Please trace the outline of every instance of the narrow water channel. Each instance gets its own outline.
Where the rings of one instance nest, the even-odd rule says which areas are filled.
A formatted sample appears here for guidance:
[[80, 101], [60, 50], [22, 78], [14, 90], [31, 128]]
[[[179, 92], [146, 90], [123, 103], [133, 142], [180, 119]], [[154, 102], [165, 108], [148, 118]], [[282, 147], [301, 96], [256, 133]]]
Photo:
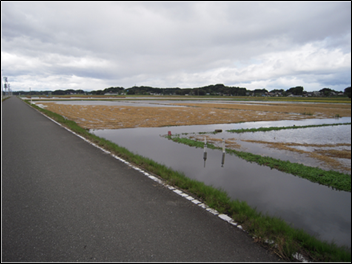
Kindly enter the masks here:
[[[295, 121], [250, 122], [238, 124], [231, 124], [188, 126], [153, 128], [116, 129], [94, 130], [90, 131], [96, 135], [105, 138], [138, 154], [149, 158], [183, 173], [188, 177], [222, 189], [233, 199], [245, 200], [251, 207], [256, 207], [258, 211], [282, 218], [296, 228], [301, 228], [322, 240], [333, 241], [337, 244], [351, 247], [351, 193], [337, 190], [285, 173], [270, 168], [245, 161], [233, 155], [226, 154], [224, 162], [222, 150], [207, 150], [207, 158], [204, 162], [203, 149], [191, 147], [173, 142], [159, 135], [165, 135], [171, 130], [172, 134], [213, 131], [217, 129], [227, 130], [231, 129], [252, 128], [275, 126], [283, 126], [337, 123], [351, 122], [351, 118], [329, 119], [314, 119]], [[321, 128], [328, 131], [332, 126]], [[351, 139], [351, 130], [349, 130], [349, 143]]]

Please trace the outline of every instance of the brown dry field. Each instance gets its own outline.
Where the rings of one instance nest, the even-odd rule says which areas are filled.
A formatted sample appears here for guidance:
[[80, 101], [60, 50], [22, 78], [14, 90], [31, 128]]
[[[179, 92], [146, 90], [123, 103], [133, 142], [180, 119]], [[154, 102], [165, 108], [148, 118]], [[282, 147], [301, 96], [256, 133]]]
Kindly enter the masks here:
[[155, 127], [185, 125], [194, 125], [217, 124], [257, 121], [294, 120], [312, 118], [332, 118], [336, 116], [342, 117], [351, 116], [351, 105], [343, 104], [270, 104], [213, 104], [201, 103], [203, 104], [179, 103], [173, 105], [188, 107], [161, 107], [119, 106], [87, 105], [72, 105], [58, 104], [50, 102], [41, 102], [47, 109], [73, 120], [81, 126], [88, 129], [112, 129], [142, 127]]

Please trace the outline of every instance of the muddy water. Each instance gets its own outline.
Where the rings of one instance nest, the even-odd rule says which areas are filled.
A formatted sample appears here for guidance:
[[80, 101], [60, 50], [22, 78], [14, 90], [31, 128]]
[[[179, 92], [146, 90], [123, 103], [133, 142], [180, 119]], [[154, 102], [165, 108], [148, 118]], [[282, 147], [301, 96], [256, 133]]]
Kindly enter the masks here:
[[[230, 129], [249, 128], [268, 126], [281, 126], [302, 125], [345, 122], [350, 122], [351, 118], [340, 118], [339, 120], [327, 119], [292, 121], [260, 122], [252, 122], [236, 124], [189, 126], [154, 128], [142, 128], [110, 130], [94, 130], [90, 132], [107, 139], [136, 153], [149, 158], [174, 169], [182, 172], [188, 177], [222, 189], [228, 193], [231, 198], [245, 201], [251, 206], [264, 213], [282, 218], [296, 228], [301, 228], [323, 240], [333, 241], [339, 245], [351, 246], [351, 192], [337, 191], [325, 186], [282, 172], [242, 160], [235, 156], [226, 154], [224, 163], [222, 167], [222, 152], [218, 150], [207, 150], [207, 158], [204, 165], [203, 154], [203, 149], [190, 147], [182, 144], [175, 143], [160, 136], [167, 134], [170, 130], [173, 134], [212, 131], [219, 129], [226, 130]], [[329, 130], [331, 126], [323, 129]]]

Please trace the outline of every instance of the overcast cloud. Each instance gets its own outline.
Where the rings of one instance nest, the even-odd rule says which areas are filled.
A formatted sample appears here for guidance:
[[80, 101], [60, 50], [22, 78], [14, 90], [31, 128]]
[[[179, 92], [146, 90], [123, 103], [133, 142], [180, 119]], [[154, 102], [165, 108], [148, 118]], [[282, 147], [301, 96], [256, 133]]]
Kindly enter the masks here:
[[230, 86], [245, 87], [250, 90], [265, 88], [269, 91], [273, 89], [285, 89], [300, 85], [307, 91], [319, 90], [325, 87], [341, 91], [351, 85], [351, 2], [174, 2], [7, 2], [1, 1], [2, 33], [1, 64], [2, 76], [7, 76], [13, 91], [44, 90], [70, 89], [97, 90], [118, 86], [127, 88], [135, 85], [140, 86], [191, 88], [220, 83]]

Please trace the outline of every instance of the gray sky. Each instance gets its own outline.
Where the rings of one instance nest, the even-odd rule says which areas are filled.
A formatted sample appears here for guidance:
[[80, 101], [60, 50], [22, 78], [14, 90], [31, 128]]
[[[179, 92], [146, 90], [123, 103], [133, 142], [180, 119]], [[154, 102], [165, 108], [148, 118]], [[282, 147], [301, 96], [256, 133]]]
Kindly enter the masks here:
[[1, 1], [2, 34], [1, 43], [1, 62], [2, 76], [7, 76], [13, 91], [46, 90], [69, 89], [98, 90], [113, 86], [128, 88], [135, 85], [140, 86], [193, 88], [213, 84], [222, 83], [228, 86], [236, 86], [245, 87], [250, 90], [266, 88], [267, 90], [288, 88], [300, 85], [307, 91], [319, 90], [325, 87], [341, 91], [351, 85], [351, 2], [166, 2], [7, 2]]

